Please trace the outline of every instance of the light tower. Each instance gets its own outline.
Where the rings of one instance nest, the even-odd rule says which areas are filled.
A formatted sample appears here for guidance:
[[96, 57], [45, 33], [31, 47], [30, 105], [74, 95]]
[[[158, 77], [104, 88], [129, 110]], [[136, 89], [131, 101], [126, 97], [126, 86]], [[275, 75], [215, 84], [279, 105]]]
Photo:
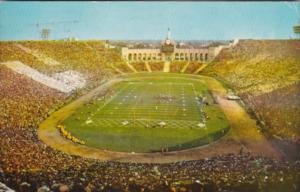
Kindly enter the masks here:
[[171, 37], [171, 33], [170, 28], [168, 28], [167, 39], [169, 39], [170, 41]]
[[284, 2], [288, 8], [294, 12], [297, 16], [298, 18], [299, 16], [298, 20], [299, 18], [298, 24], [296, 24], [293, 28], [294, 33], [297, 35], [299, 35], [299, 39], [300, 37], [300, 16], [299, 3], [295, 2], [296, 3], [290, 2]]
[[167, 37], [165, 41], [165, 45], [166, 43], [167, 45], [171, 44], [171, 33], [170, 28], [168, 28]]
[[48, 39], [50, 35], [51, 30], [48, 28], [43, 28], [40, 33], [41, 35], [41, 39], [45, 40], [49, 40]]
[[167, 37], [162, 43], [161, 50], [161, 51], [164, 55], [166, 61], [171, 61], [172, 59], [173, 54], [174, 54], [175, 47], [175, 43], [172, 39], [171, 41], [171, 33], [170, 28], [168, 28]]
[[[37, 28], [41, 39], [44, 40], [48, 40], [53, 31], [56, 31], [54, 30], [53, 30], [55, 26], [62, 25], [65, 27], [69, 25], [66, 24], [74, 24], [80, 22], [77, 20], [68, 20], [64, 21], [48, 22], [43, 23], [37, 22], [39, 23], [32, 24], [30, 25], [35, 25]], [[67, 34], [66, 38], [67, 37], [68, 38], [70, 37], [69, 34]], [[70, 30], [69, 30], [65, 31], [68, 33], [70, 32]]]
[[300, 37], [300, 17], [299, 19], [299, 23], [293, 27], [294, 33], [299, 35], [299, 39]]

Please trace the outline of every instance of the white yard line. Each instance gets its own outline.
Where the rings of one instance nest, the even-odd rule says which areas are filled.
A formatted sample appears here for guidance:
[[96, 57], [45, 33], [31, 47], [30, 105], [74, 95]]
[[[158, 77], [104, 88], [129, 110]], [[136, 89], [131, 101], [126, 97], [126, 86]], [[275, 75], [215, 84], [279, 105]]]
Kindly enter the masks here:
[[[177, 92], [176, 92], [179, 85], [184, 86], [187, 84], [185, 83], [175, 83], [171, 82], [173, 83], [169, 84], [170, 86], [168, 90], [170, 92], [167, 94], [171, 95], [171, 91], [172, 93], [172, 95], [177, 95]], [[177, 111], [170, 111], [170, 114], [171, 112], [173, 116], [176, 116], [178, 111], [181, 111], [182, 109], [182, 105], [181, 107], [177, 107], [173, 109]], [[169, 104], [168, 103], [167, 110], [169, 113], [169, 107], [173, 105]], [[178, 87], [173, 87], [176, 86]], [[172, 91], [173, 90], [173, 93]], [[173, 112], [175, 113], [172, 113]]]
[[126, 88], [131, 84], [126, 84], [126, 86], [125, 86], [119, 90], [116, 94], [112, 95], [114, 96], [112, 97], [108, 100], [100, 107], [96, 110], [100, 110], [99, 111], [101, 110], [109, 103], [114, 99], [122, 92], [123, 92], [125, 88]]
[[[169, 82], [168, 85], [166, 87], [166, 91], [168, 96], [172, 95], [171, 94], [171, 86], [172, 86]], [[168, 102], [167, 105], [165, 107], [165, 113], [169, 113], [169, 106], [170, 106]]]
[[[127, 113], [131, 114], [132, 115], [126, 118], [129, 119], [136, 119], [136, 110], [141, 111], [139, 110], [147, 111], [148, 120], [157, 121], [159, 121], [155, 118], [150, 118], [153, 111], [152, 108], [146, 106], [140, 107], [141, 106], [137, 107], [138, 106], [138, 102], [146, 95], [148, 89], [153, 87], [149, 86], [147, 85], [144, 90], [141, 94], [135, 94], [135, 92], [134, 91], [132, 96], [136, 95], [139, 96], [135, 99], [135, 103], [129, 106], [128, 105]], [[191, 84], [185, 83], [171, 83], [173, 84], [168, 83], [164, 92], [162, 89], [162, 93], [175, 95], [176, 93], [171, 90], [175, 91], [177, 87], [173, 88], [174, 85], [180, 86], [178, 85], [185, 86], [192, 86]], [[172, 113], [174, 112], [169, 110], [172, 105], [173, 104], [168, 104], [164, 105], [160, 105], [160, 111], [156, 111], [163, 116], [167, 116], [167, 114]], [[101, 108], [98, 108], [98, 112], [99, 111], [104, 108], [107, 104], [117, 97], [117, 95], [114, 96], [114, 97], [107, 101], [106, 102]], [[197, 122], [199, 121], [193, 120], [189, 120], [188, 116], [189, 114], [188, 115], [184, 117], [180, 117], [181, 121], [193, 121]], [[126, 86], [131, 85], [136, 83], [134, 82], [129, 82]], [[191, 112], [194, 113], [194, 109], [191, 111], [186, 111], [183, 113], [187, 113]], [[119, 115], [121, 116], [125, 114], [123, 113], [117, 113], [115, 115]], [[182, 110], [182, 108], [178, 107], [177, 110]], [[144, 114], [144, 112], [141, 112], [137, 115]], [[128, 89], [129, 93], [133, 90]], [[143, 85], [138, 82], [136, 84], [141, 85]], [[187, 106], [187, 110], [191, 107]], [[195, 111], [197, 114], [200, 112], [196, 111]], [[117, 118], [110, 118], [113, 119], [119, 119]], [[120, 93], [121, 92], [116, 93], [119, 95]], [[169, 119], [165, 119], [164, 118], [165, 121]], [[121, 88], [124, 89], [125, 87]], [[160, 119], [160, 120], [164, 120], [162, 119]], [[176, 112], [175, 115], [177, 114]]]
[[[194, 83], [192, 83], [193, 91], [196, 99], [197, 95], [195, 88]], [[198, 110], [200, 116], [202, 116], [201, 109], [200, 111], [197, 101], [196, 103], [197, 107], [197, 111]], [[202, 117], [202, 118], [203, 118], [204, 117]]]
[[[148, 120], [147, 122], [149, 122], [151, 118], [150, 119], [151, 115], [151, 112], [150, 114], [151, 110], [148, 110], [147, 117], [148, 117], [147, 121]], [[153, 84], [149, 85], [148, 83], [148, 86], [150, 89], [153, 88], [154, 85]], [[152, 97], [154, 97], [153, 91], [150, 92]], [[153, 111], [156, 111], [156, 108], [155, 110], [153, 109]], [[153, 106], [154, 107], [155, 107], [154, 103]], [[150, 107], [151, 108], [152, 110], [152, 107]]]
[[[208, 140], [209, 143], [211, 143], [211, 140], [209, 136], [208, 131], [206, 127], [206, 123], [205, 126], [204, 130], [206, 134], [205, 135]], [[205, 118], [201, 112], [201, 110], [199, 108], [198, 103], [196, 103], [199, 114], [202, 119], [204, 119]], [[192, 85], [195, 97], [197, 97], [195, 87], [193, 82]]]
[[135, 125], [136, 117], [135, 119], [136, 106], [139, 101], [141, 97], [142, 94], [143, 96], [144, 90], [141, 95], [140, 93], [138, 96], [138, 98], [136, 98], [136, 100], [133, 106], [129, 108], [132, 109], [133, 109], [134, 118], [133, 116], [134, 123], [134, 128], [135, 126]]

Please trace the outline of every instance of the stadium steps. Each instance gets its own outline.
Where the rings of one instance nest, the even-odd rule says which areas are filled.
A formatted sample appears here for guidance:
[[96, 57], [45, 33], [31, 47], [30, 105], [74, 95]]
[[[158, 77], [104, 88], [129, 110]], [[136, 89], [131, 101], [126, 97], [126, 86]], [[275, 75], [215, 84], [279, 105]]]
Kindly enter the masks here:
[[3, 192], [16, 192], [5, 185], [5, 184], [0, 182], [0, 191]]
[[188, 67], [190, 63], [191, 62], [187, 62], [187, 64], [181, 69], [180, 73], [184, 73]]
[[41, 73], [38, 71], [26, 65], [19, 61], [11, 61], [9, 62], [0, 63], [18, 73], [26, 76], [36, 81], [49, 87], [57, 90], [64, 93], [69, 93], [74, 90], [69, 86], [60, 81]]
[[17, 43], [14, 45], [23, 51], [34, 56], [35, 57], [40, 61], [46, 64], [47, 65], [53, 66], [58, 65], [60, 65], [60, 63], [52, 58], [38, 52], [39, 51], [33, 50], [32, 50], [20, 44]]
[[112, 64], [111, 65], [111, 66], [116, 72], [120, 74], [124, 74], [124, 72], [120, 70], [120, 69], [116, 67]]
[[133, 67], [135, 66], [132, 65], [128, 62], [126, 62], [127, 67], [133, 72], [135, 73], [139, 72]]
[[164, 63], [163, 72], [170, 72], [170, 68], [171, 62], [169, 61], [165, 61]]
[[148, 62], [145, 62], [145, 66], [148, 72], [152, 72], [151, 68]]
[[208, 64], [203, 64], [192, 74], [197, 74], [202, 71], [205, 67], [207, 67]]
[[[90, 45], [86, 42], [84, 42], [84, 43], [88, 49], [90, 49], [94, 54], [95, 52], [95, 56], [98, 58], [99, 58], [97, 52], [97, 51], [94, 47]], [[124, 74], [124, 72], [123, 72], [116, 67], [112, 64], [111, 63], [111, 68], [113, 68], [117, 73]]]
[[[90, 45], [86, 42], [83, 43], [87, 46], [87, 48], [94, 52], [96, 57], [100, 60], [101, 60], [101, 57], [100, 59], [96, 49]], [[112, 69], [114, 69], [117, 73], [122, 74], [124, 74], [124, 72], [118, 68], [113, 64], [110, 65]]]

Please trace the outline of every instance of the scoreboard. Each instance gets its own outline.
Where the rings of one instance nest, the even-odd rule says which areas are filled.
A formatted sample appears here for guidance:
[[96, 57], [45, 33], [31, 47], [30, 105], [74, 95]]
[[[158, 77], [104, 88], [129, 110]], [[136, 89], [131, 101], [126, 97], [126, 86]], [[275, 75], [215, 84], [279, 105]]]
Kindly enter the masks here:
[[161, 47], [161, 52], [166, 53], [164, 54], [169, 54], [173, 53], [175, 48], [173, 47], [175, 47], [174, 44], [172, 44], [170, 40], [166, 40], [166, 41]]

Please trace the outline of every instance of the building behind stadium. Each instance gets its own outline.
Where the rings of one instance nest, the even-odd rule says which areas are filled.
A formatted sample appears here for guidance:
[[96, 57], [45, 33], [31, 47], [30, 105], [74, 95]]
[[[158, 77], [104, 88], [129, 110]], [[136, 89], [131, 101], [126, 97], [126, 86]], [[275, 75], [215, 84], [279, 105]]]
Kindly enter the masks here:
[[168, 34], [165, 40], [163, 40], [158, 48], [136, 48], [122, 47], [122, 57], [129, 62], [142, 61], [188, 61], [205, 62], [209, 62], [213, 60], [220, 52], [223, 48], [227, 48], [236, 44], [239, 40], [235, 40], [231, 43], [227, 45], [211, 46], [203, 47], [199, 48], [189, 47], [183, 47], [175, 41], [171, 39], [171, 33], [169, 28], [168, 30]]

